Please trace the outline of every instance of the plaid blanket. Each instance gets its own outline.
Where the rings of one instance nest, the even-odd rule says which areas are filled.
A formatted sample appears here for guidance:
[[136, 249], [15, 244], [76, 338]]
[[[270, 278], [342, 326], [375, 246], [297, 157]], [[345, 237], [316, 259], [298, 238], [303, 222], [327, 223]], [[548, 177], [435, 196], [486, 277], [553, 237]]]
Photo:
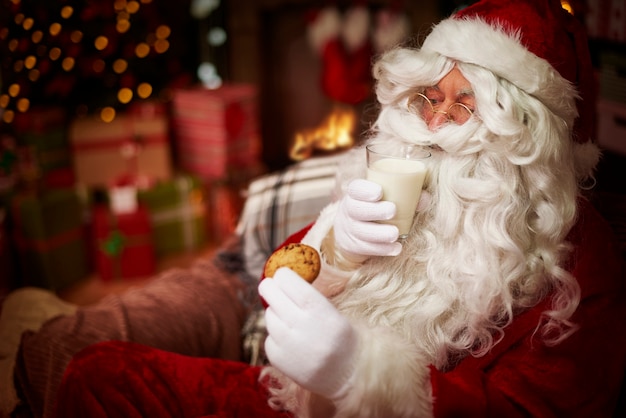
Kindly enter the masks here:
[[262, 176], [254, 180], [248, 187], [246, 201], [236, 230], [243, 240], [243, 251], [246, 269], [252, 276], [260, 278], [266, 260], [277, 247], [291, 235], [300, 230], [315, 220], [321, 210], [331, 201], [335, 183], [335, 176], [338, 164], [343, 155], [343, 153], [329, 156], [315, 157], [294, 164], [281, 171]]

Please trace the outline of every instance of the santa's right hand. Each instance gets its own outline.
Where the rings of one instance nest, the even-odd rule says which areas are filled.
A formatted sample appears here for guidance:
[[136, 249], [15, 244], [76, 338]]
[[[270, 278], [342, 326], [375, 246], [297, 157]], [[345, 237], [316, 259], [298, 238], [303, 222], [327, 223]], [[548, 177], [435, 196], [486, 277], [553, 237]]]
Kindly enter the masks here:
[[349, 184], [347, 192], [339, 204], [338, 212], [333, 225], [336, 246], [345, 253], [346, 257], [354, 261], [363, 261], [371, 256], [397, 256], [402, 249], [402, 245], [398, 242], [399, 232], [397, 226], [376, 222], [390, 219], [395, 215], [396, 207], [393, 202], [381, 200], [382, 196], [382, 189], [379, 184], [363, 179], [356, 179]]

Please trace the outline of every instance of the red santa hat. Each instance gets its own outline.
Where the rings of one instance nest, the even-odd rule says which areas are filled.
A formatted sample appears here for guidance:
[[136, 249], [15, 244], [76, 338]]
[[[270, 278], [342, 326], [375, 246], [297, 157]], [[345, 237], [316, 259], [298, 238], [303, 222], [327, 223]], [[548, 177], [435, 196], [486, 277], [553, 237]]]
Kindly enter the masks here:
[[[482, 0], [460, 11], [455, 15], [437, 24], [425, 40], [422, 49], [432, 51], [457, 61], [471, 63], [488, 69], [540, 100], [552, 111], [571, 123], [579, 115], [574, 126], [574, 137], [579, 142], [586, 142], [595, 136], [595, 86], [593, 82], [593, 70], [585, 30], [576, 18], [563, 9], [559, 0]], [[570, 104], [576, 96], [569, 83], [576, 88], [580, 97], [574, 109]]]

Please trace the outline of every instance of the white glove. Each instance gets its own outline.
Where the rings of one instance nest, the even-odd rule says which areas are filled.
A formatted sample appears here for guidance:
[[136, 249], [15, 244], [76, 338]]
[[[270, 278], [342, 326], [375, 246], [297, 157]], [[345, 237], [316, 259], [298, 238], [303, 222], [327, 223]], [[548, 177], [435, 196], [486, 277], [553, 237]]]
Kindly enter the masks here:
[[304, 388], [332, 400], [342, 397], [351, 388], [351, 378], [354, 371], [355, 354], [358, 340], [357, 333], [349, 322], [326, 298], [290, 268], [279, 268], [272, 279], [262, 280], [259, 286], [259, 293], [268, 305], [265, 315], [268, 336], [265, 343], [266, 354], [271, 364]]
[[370, 256], [396, 256], [402, 251], [402, 245], [397, 241], [399, 234], [398, 228], [393, 225], [374, 222], [391, 219], [395, 214], [396, 208], [394, 203], [389, 201], [381, 201], [382, 195], [382, 187], [376, 183], [362, 179], [356, 179], [349, 184], [347, 192], [340, 203], [333, 227], [336, 245], [347, 253], [348, 257], [355, 261], [359, 256], [361, 261]]

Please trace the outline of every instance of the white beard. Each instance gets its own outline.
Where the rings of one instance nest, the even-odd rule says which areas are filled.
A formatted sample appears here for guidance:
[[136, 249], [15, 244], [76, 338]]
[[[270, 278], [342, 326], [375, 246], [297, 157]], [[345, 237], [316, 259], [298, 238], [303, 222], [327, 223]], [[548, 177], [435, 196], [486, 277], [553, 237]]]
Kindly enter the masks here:
[[[420, 346], [437, 367], [446, 367], [452, 354], [485, 353], [497, 340], [499, 334], [518, 309], [534, 305], [548, 290], [542, 267], [535, 262], [534, 241], [527, 217], [531, 210], [524, 180], [517, 166], [504, 160], [501, 155], [481, 148], [483, 142], [476, 140], [476, 134], [482, 129], [479, 123], [444, 127], [434, 134], [422, 126], [411, 126], [412, 142], [434, 144], [433, 156], [425, 188], [432, 196], [429, 206], [417, 213], [411, 234], [404, 244], [402, 253], [396, 257], [374, 257], [351, 276], [344, 291], [333, 299], [340, 311], [350, 317], [364, 319], [374, 326], [390, 326]], [[536, 265], [535, 271], [531, 271], [526, 265]], [[438, 147], [452, 152], [438, 151]]]

